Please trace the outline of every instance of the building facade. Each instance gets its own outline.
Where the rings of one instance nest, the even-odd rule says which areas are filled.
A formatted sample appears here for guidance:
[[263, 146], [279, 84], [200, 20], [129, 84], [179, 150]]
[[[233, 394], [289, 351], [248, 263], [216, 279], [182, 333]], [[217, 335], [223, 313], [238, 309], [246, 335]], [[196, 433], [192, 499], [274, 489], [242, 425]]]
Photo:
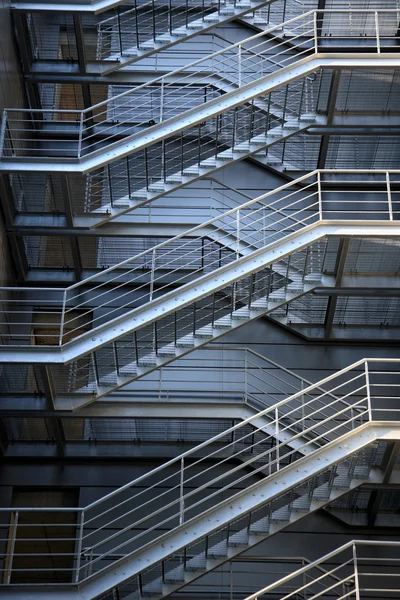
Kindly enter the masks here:
[[0, 455], [1, 566], [0, 599], [89, 600], [196, 599], [315, 598], [399, 598], [399, 535], [400, 335], [400, 151], [400, 8], [398, 0], [149, 0], [63, 0], [57, 3], [33, 0], [2, 1], [1, 14], [0, 250], [1, 254], [0, 381]]

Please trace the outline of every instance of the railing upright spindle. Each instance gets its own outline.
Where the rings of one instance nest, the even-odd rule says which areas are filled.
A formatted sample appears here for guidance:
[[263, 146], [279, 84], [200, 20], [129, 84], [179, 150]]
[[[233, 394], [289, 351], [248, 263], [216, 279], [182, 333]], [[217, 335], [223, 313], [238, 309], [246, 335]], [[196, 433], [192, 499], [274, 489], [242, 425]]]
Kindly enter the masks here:
[[82, 510], [80, 514], [79, 525], [79, 534], [78, 541], [77, 554], [75, 572], [75, 583], [79, 582], [80, 575], [81, 561], [82, 546], [83, 540], [84, 517], [84, 510]]
[[121, 25], [120, 12], [120, 7], [118, 7], [117, 12], [117, 18], [118, 30], [118, 34], [119, 48], [121, 56], [122, 56], [123, 52], [122, 35]]
[[156, 39], [156, 26], [155, 7], [155, 0], [152, 0], [152, 22], [153, 38], [154, 42]]
[[237, 48], [238, 62], [238, 82], [239, 88], [242, 84], [242, 48], [240, 43]]
[[180, 469], [180, 502], [179, 519], [179, 523], [180, 525], [184, 523], [184, 513], [185, 509], [184, 494], [184, 457], [181, 458]]
[[372, 409], [371, 400], [370, 381], [369, 372], [368, 361], [365, 361], [365, 373], [366, 387], [367, 399], [368, 413], [369, 421], [372, 422]]
[[152, 259], [151, 266], [150, 281], [149, 300], [151, 301], [153, 300], [154, 284], [155, 273], [156, 253], [156, 249], [154, 248], [152, 252]]
[[5, 149], [5, 136], [7, 120], [8, 116], [7, 109], [4, 109], [3, 114], [0, 133], [0, 143], [1, 145], [0, 150], [1, 154], [0, 155], [2, 158], [5, 157], [4, 151]]
[[279, 412], [278, 408], [275, 408], [275, 427], [276, 447], [275, 445], [276, 451], [276, 459], [277, 471], [281, 470], [280, 469], [280, 452], [279, 431]]
[[375, 21], [376, 35], [376, 39], [377, 53], [381, 53], [380, 33], [379, 30], [379, 14], [376, 10], [375, 12]]
[[12, 533], [10, 543], [8, 560], [6, 566], [6, 584], [10, 584], [12, 572], [13, 563], [15, 546], [17, 533], [18, 521], [19, 514], [17, 510], [14, 514], [12, 526]]
[[314, 47], [314, 51], [317, 55], [318, 51], [318, 12], [314, 10], [313, 19]]
[[319, 221], [323, 219], [322, 200], [321, 178], [321, 174], [318, 170], [317, 177], [318, 199]]
[[67, 298], [67, 290], [64, 290], [63, 297], [60, 325], [59, 342], [59, 346], [61, 346], [63, 342], [63, 334], [65, 319], [66, 304]]
[[160, 123], [164, 122], [163, 121], [164, 111], [164, 90], [165, 82], [164, 78], [162, 78], [161, 83], [160, 103]]
[[247, 403], [248, 397], [248, 363], [247, 348], [245, 348], [244, 351], [244, 389], [245, 403]]
[[138, 16], [137, 0], [134, 0], [134, 8], [135, 20], [136, 40], [137, 49], [139, 49], [140, 45], [139, 29]]
[[354, 574], [355, 594], [356, 600], [360, 600], [359, 574], [358, 570], [357, 553], [356, 546], [353, 542], [353, 556]]
[[386, 180], [387, 194], [388, 200], [389, 220], [393, 222], [393, 212], [392, 199], [391, 188], [390, 177], [388, 172], [386, 172]]
[[82, 141], [83, 137], [84, 117], [84, 111], [81, 111], [80, 116], [79, 126], [78, 143], [78, 147], [77, 154], [79, 159], [81, 158], [82, 154]]

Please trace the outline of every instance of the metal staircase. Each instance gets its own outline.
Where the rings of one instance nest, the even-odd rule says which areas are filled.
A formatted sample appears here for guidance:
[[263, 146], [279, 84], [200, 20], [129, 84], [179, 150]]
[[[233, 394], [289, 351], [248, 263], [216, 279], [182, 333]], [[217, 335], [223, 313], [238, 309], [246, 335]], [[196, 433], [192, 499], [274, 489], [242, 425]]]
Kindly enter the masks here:
[[[263, 595], [289, 600], [296, 600], [303, 597], [318, 598], [333, 597], [341, 599], [350, 598], [369, 598], [372, 593], [374, 598], [381, 598], [398, 591], [393, 584], [394, 579], [397, 575], [397, 565], [399, 558], [400, 545], [398, 541], [364, 540], [354, 540], [347, 543], [318, 559], [268, 585], [254, 594], [248, 596], [245, 600], [254, 600]], [[379, 563], [379, 569], [374, 569], [370, 566]]]
[[168, 4], [160, 0], [155, 0], [151, 2], [135, 3], [133, 7], [123, 11], [118, 10], [115, 15], [100, 21], [97, 26], [98, 38], [97, 58], [111, 63], [109, 67], [102, 69], [101, 74], [106, 75], [129, 65], [141, 59], [171, 47], [178, 43], [189, 39], [201, 32], [205, 32], [233, 19], [242, 18], [248, 13], [277, 1], [275, 0], [208, 0], [200, 5], [195, 2], [189, 2], [183, 3], [175, 1]]
[[[180, 588], [285, 527], [366, 481], [379, 482], [382, 476], [375, 468], [380, 466], [387, 442], [399, 436], [395, 407], [399, 373], [397, 359], [367, 360], [360, 361], [298, 392], [145, 474], [84, 508], [63, 510], [76, 512], [78, 522], [74, 560], [71, 570], [71, 583], [56, 587], [62, 598], [89, 600], [117, 592], [123, 599], [161, 598]], [[22, 590], [12, 583], [13, 557], [8, 562], [8, 584], [0, 589], [0, 597], [15, 598]], [[2, 508], [3, 518], [10, 514], [18, 540], [18, 516], [30, 508]], [[30, 597], [50, 598], [53, 590], [39, 584], [29, 586]]]
[[[190, 65], [130, 90], [83, 111], [31, 110], [5, 110], [2, 124], [0, 169], [5, 172], [22, 172], [26, 171], [59, 172], [61, 161], [65, 173], [90, 173], [89, 181], [108, 183], [112, 171], [128, 184], [119, 186], [120, 192], [110, 207], [102, 207], [109, 213], [93, 223], [98, 226], [235, 162], [254, 155], [305, 130], [315, 124], [321, 69], [361, 67], [385, 68], [396, 63], [398, 55], [391, 54], [397, 43], [395, 37], [381, 35], [381, 30], [392, 13], [387, 11], [376, 11], [375, 27], [368, 39], [368, 54], [318, 54], [318, 12], [312, 11], [269, 30], [267, 48], [264, 34], [259, 34], [239, 43], [227, 47]], [[288, 25], [291, 29], [291, 45], [282, 42], [281, 32]], [[351, 19], [351, 11], [339, 12], [341, 26]], [[204, 99], [203, 85], [208, 85], [212, 91]], [[130, 172], [135, 172], [135, 181], [132, 186]], [[376, 44], [376, 52], [371, 52], [371, 45]]]
[[[328, 172], [325, 179], [320, 172], [315, 172], [228, 211], [213, 219], [65, 289], [3, 288], [3, 340], [2, 357], [17, 362], [53, 363], [49, 370], [68, 387], [65, 392], [89, 393], [94, 400], [250, 321], [279, 307], [322, 284], [334, 285], [334, 278], [323, 275], [325, 258], [326, 236], [350, 234], [383, 236], [398, 235], [397, 205], [393, 208], [389, 172], [385, 176], [378, 221], [364, 220], [376, 215], [375, 205], [358, 210], [357, 198], [349, 202], [343, 182], [331, 183]], [[52, 330], [43, 333], [49, 345], [37, 346], [31, 333], [48, 323], [48, 306], [57, 316]]]

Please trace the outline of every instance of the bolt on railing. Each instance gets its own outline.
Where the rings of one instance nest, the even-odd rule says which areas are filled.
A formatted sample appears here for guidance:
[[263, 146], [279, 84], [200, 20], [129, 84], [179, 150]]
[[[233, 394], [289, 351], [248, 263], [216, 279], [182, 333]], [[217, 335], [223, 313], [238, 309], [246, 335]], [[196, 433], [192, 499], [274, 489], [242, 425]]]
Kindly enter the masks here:
[[[325, 34], [321, 24], [329, 18], [329, 33], [332, 38], [348, 37], [375, 41], [373, 52], [397, 50], [396, 25], [400, 11], [393, 10], [377, 11], [361, 10], [341, 10], [311, 11], [242, 41], [232, 45], [163, 76], [81, 111], [57, 109], [7, 109], [3, 116], [3, 127], [6, 135], [1, 151], [2, 158], [16, 158], [26, 156], [49, 157], [48, 143], [42, 146], [41, 142], [56, 133], [60, 141], [52, 148], [52, 158], [62, 157], [66, 160], [78, 158], [79, 139], [83, 139], [81, 157], [104, 151], [105, 146], [110, 147], [128, 138], [132, 140], [142, 133], [143, 128], [157, 127], [161, 118], [165, 122], [204, 104], [203, 94], [198, 94], [199, 86], [210, 84], [210, 70], [217, 91], [213, 93], [214, 101], [219, 103], [219, 96], [240, 86], [249, 85], [318, 52], [320, 37]], [[360, 36], [359, 22], [362, 14], [368, 20], [371, 14], [373, 25], [368, 25], [366, 35]], [[60, 135], [64, 127], [68, 128], [68, 147]], [[155, 115], [153, 108], [156, 97], [159, 107]], [[177, 100], [177, 85], [179, 89], [179, 100]], [[266, 46], [265, 35], [270, 39]], [[73, 131], [77, 136], [71, 138]]]
[[[192, 286], [194, 279], [209, 275], [273, 244], [277, 244], [288, 236], [324, 221], [397, 221], [400, 210], [397, 200], [398, 192], [391, 189], [386, 182], [396, 182], [400, 175], [399, 171], [335, 171], [325, 170], [313, 172], [232, 209], [185, 232], [121, 262], [63, 290], [56, 288], [0, 288], [2, 299], [1, 315], [2, 335], [5, 343], [31, 344], [36, 330], [37, 336], [44, 327], [43, 336], [48, 338], [50, 344], [56, 339], [61, 346], [113, 319], [117, 320], [128, 311], [138, 311], [138, 305], [156, 301], [169, 292], [170, 276], [174, 275], [175, 284]], [[292, 279], [312, 273], [313, 267], [307, 252], [295, 265], [289, 257], [281, 264], [286, 271], [282, 284], [285, 290]], [[237, 304], [237, 288], [232, 295], [232, 307]], [[260, 292], [265, 288], [259, 278]], [[204, 304], [202, 319], [206, 317]], [[49, 328], [49, 317], [54, 326]], [[373, 175], [373, 181], [365, 174]], [[265, 285], [269, 276], [265, 274]], [[371, 197], [372, 188], [376, 194]]]
[[[46, 509], [34, 508], [0, 508], [3, 522], [7, 515], [14, 515], [16, 548], [20, 538], [24, 537], [25, 551], [30, 542], [34, 549], [41, 540], [40, 535], [29, 537], [27, 519], [45, 510], [50, 534], [64, 543], [64, 547], [50, 556], [70, 556], [68, 566], [59, 569], [77, 581], [106, 568], [120, 557], [140, 551], [141, 545], [160, 540], [166, 535], [163, 531], [179, 527], [191, 520], [205, 514], [220, 503], [229, 502], [258, 483], [254, 483], [254, 474], [266, 480], [290, 468], [293, 462], [303, 463], [326, 446], [344, 442], [355, 432], [371, 425], [371, 419], [381, 424], [398, 424], [400, 415], [398, 405], [400, 382], [400, 359], [363, 359], [295, 393], [145, 474], [83, 508]], [[20, 551], [12, 553], [8, 544], [4, 556], [10, 577], [18, 565]], [[55, 520], [56, 533], [52, 531], [52, 514], [70, 515], [67, 522], [59, 524], [59, 519]], [[332, 487], [339, 471], [333, 470], [329, 477]], [[22, 569], [29, 573], [36, 568], [26, 567]], [[354, 476], [355, 462], [349, 469]], [[9, 527], [6, 522], [2, 524], [5, 531]], [[321, 472], [328, 467], [321, 465]], [[297, 495], [291, 495], [292, 503]]]
[[288, 575], [250, 595], [244, 600], [257, 600], [267, 594], [271, 594], [283, 600], [296, 600], [300, 597], [305, 598], [333, 597], [342, 600], [349, 598], [357, 600], [373, 597], [383, 597], [397, 591], [398, 565], [400, 558], [400, 542], [395, 541], [367, 540], [355, 540], [347, 543]]

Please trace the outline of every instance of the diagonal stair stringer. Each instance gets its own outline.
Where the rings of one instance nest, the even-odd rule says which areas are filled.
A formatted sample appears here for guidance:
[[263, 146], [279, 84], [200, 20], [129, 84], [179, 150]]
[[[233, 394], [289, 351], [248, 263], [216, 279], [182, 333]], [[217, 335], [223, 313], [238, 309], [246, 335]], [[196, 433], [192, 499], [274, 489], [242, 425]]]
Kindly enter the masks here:
[[[91, 600], [97, 598], [154, 565], [161, 562], [196, 541], [205, 537], [283, 494], [306, 483], [310, 478], [339, 463], [380, 440], [400, 440], [400, 428], [397, 424], [382, 422], [367, 423], [344, 435], [308, 456], [300, 459], [272, 475], [266, 479], [251, 485], [233, 497], [202, 513], [98, 573], [93, 575], [77, 585], [57, 585], [57, 597], [63, 600]], [[321, 508], [333, 500], [367, 481], [378, 483], [383, 479], [380, 471], [372, 470], [369, 477], [354, 478], [346, 489], [340, 487], [336, 489], [327, 497], [314, 498], [307, 509], [297, 506], [287, 521], [284, 516], [275, 519], [266, 535], [250, 533], [248, 544], [233, 545], [228, 548], [227, 555], [207, 559], [206, 570], [190, 570], [185, 572], [184, 580], [173, 583], [163, 583], [162, 594], [149, 594], [155, 600], [159, 600], [179, 589], [253, 546], [307, 515]], [[29, 600], [53, 600], [54, 592], [47, 586], [34, 585], [29, 587]], [[0, 597], [9, 600], [20, 597], [21, 588], [13, 585], [0, 587]]]

